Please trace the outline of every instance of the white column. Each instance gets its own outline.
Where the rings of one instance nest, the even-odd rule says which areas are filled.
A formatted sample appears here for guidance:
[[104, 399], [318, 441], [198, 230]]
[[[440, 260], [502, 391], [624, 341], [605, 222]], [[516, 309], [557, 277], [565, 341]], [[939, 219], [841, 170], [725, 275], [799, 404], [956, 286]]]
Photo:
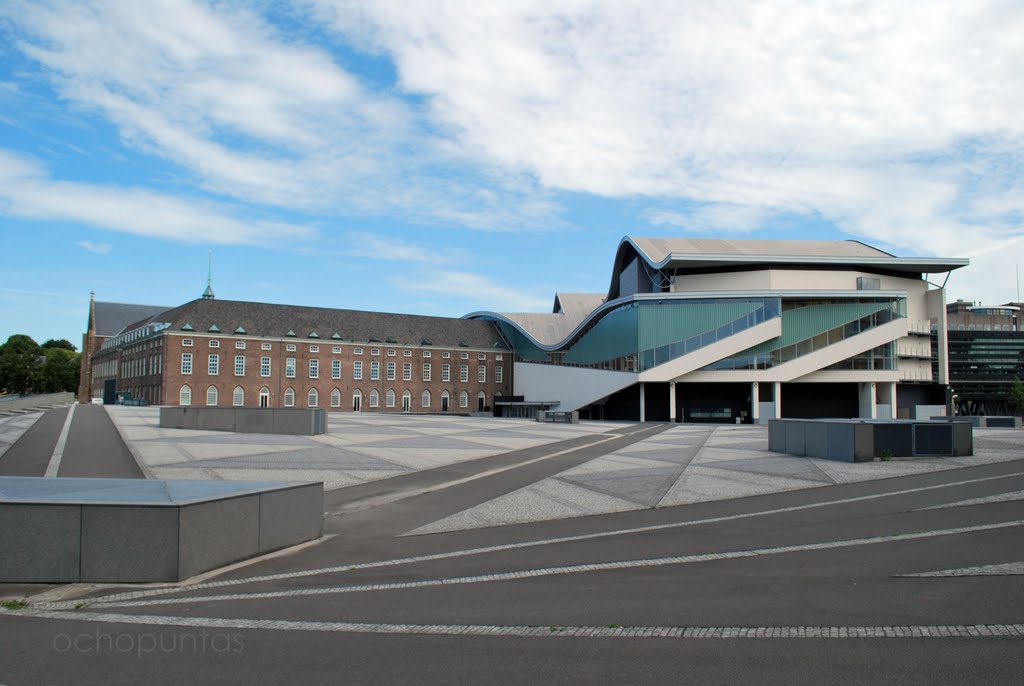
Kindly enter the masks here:
[[889, 382], [889, 400], [891, 408], [891, 415], [890, 419], [895, 419], [898, 417], [897, 388], [897, 382]]
[[782, 418], [781, 397], [781, 382], [773, 382], [774, 413], [774, 418], [778, 419]]
[[639, 385], [640, 401], [640, 415], [639, 419], [641, 423], [646, 422], [645, 411], [645, 385], [642, 381]]
[[758, 382], [751, 382], [751, 415], [753, 424], [759, 424], [759, 386]]
[[864, 382], [859, 384], [859, 417], [867, 419], [877, 419], [877, 410], [876, 387], [875, 382]]
[[676, 422], [676, 382], [672, 381], [669, 384], [669, 405], [670, 423]]

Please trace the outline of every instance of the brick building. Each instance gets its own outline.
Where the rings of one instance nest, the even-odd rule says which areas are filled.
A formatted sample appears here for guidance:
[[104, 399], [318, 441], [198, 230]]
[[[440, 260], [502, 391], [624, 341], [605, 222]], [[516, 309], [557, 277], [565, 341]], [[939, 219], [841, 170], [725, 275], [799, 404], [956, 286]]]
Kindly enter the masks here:
[[87, 372], [83, 362], [83, 380], [92, 396], [111, 402], [116, 392], [126, 392], [151, 404], [213, 406], [321, 407], [334, 411], [433, 412], [491, 412], [495, 396], [508, 395], [511, 390], [511, 355], [497, 327], [490, 322], [448, 318], [220, 300], [208, 296], [140, 318], [100, 344]]
[[169, 309], [165, 306], [131, 304], [96, 301], [93, 294], [90, 301], [87, 329], [83, 336], [81, 350], [81, 372], [78, 399], [84, 403], [91, 401], [92, 356], [100, 350], [103, 343], [117, 335], [127, 326], [144, 318], [149, 317]]

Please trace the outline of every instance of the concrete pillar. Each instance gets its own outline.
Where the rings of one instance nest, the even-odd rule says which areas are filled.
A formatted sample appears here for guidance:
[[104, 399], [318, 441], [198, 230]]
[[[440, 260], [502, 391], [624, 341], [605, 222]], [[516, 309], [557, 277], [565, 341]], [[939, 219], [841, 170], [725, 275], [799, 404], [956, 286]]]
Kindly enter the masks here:
[[642, 381], [639, 385], [640, 400], [639, 411], [640, 416], [639, 419], [641, 423], [646, 422], [645, 411], [645, 385]]
[[872, 382], [864, 382], [859, 384], [858, 390], [859, 398], [859, 417], [866, 419], [877, 419], [876, 383]]
[[759, 423], [759, 386], [758, 382], [751, 382], [751, 411], [752, 423], [756, 425]]
[[676, 422], [676, 382], [669, 382], [669, 409], [670, 423]]
[[877, 396], [879, 404], [890, 408], [888, 413], [882, 413], [881, 407], [877, 410], [880, 414], [878, 418], [885, 419], [896, 419], [897, 413], [896, 382], [886, 382], [877, 386]]
[[773, 382], [774, 413], [774, 418], [778, 419], [783, 417], [781, 404], [782, 400], [781, 395], [781, 382]]

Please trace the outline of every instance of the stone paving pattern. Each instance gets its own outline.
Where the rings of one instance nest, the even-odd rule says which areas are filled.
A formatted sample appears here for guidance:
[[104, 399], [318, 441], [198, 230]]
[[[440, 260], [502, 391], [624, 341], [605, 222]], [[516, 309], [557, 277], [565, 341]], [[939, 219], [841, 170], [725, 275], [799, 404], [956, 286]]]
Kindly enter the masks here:
[[646, 440], [409, 532], [416, 535], [686, 504], [924, 473], [1024, 458], [1020, 431], [991, 429], [975, 429], [975, 455], [967, 457], [896, 459], [887, 462], [847, 463], [773, 453], [768, 450], [766, 426], [741, 426], [679, 425]]
[[109, 406], [109, 414], [147, 477], [161, 479], [281, 480], [322, 481], [328, 490], [602, 432], [629, 425], [610, 423], [586, 423], [575, 425], [554, 425], [475, 417], [333, 413], [328, 416], [328, 433], [317, 436], [294, 436], [169, 429], [159, 428], [159, 408]]

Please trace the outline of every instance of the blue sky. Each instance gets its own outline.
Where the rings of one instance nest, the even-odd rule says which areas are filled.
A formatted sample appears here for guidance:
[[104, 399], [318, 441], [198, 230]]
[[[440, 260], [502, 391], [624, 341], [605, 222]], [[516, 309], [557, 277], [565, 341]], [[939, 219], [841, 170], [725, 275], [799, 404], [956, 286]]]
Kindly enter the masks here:
[[614, 249], [623, 235], [859, 239], [898, 254], [972, 258], [972, 266], [951, 276], [949, 296], [994, 303], [1016, 298], [1015, 266], [1024, 260], [1024, 78], [1024, 4], [1010, 2], [864, 2], [819, 8], [816, 3], [535, 0], [502, 3], [311, 0], [300, 2], [9, 2], [0, 5], [0, 213], [4, 242], [0, 305], [0, 341], [15, 332], [81, 341], [90, 290], [101, 300], [176, 305], [198, 296], [205, 287], [207, 252], [214, 252], [214, 288], [220, 298], [459, 316], [473, 310], [544, 311], [556, 292], [606, 291]]

